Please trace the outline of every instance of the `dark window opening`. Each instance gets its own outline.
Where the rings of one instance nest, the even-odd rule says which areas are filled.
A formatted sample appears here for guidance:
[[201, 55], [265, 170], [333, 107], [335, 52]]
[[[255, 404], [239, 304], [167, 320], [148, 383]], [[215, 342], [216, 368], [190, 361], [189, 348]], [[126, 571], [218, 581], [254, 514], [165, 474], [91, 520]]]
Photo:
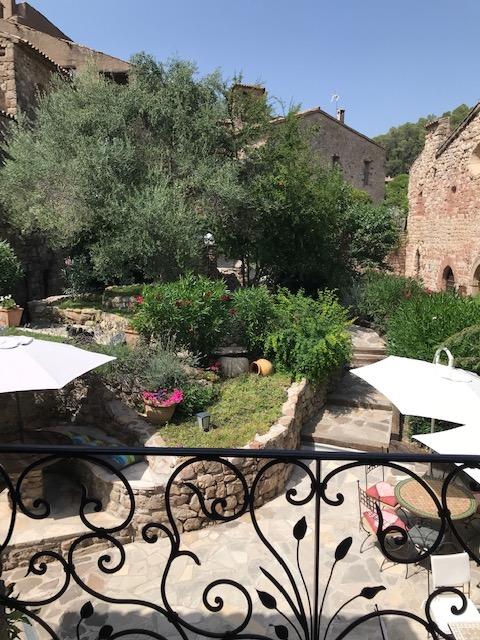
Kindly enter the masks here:
[[0, 57], [5, 57], [6, 53], [6, 47], [2, 46], [0, 46]]
[[447, 291], [454, 292], [455, 290], [455, 280], [453, 272], [451, 268], [452, 267], [447, 266], [444, 270], [443, 273], [443, 277], [444, 289]]
[[341, 170], [342, 166], [341, 168], [340, 156], [335, 154], [332, 157], [332, 167]]
[[418, 249], [416, 250], [415, 259], [415, 273], [416, 277], [418, 277], [420, 272], [420, 253]]
[[371, 160], [364, 160], [363, 169], [363, 185], [367, 187], [370, 183], [371, 164]]

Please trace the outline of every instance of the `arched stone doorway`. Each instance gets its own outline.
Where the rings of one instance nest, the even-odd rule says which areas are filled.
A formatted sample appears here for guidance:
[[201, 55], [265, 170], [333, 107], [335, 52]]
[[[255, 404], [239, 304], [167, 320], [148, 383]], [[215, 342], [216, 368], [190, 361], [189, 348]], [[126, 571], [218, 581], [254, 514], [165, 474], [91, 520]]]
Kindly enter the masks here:
[[446, 291], [455, 292], [455, 279], [453, 271], [450, 266], [446, 266], [443, 271], [443, 275], [442, 277], [444, 290]]
[[475, 296], [479, 294], [480, 292], [480, 264], [478, 264], [475, 270], [473, 275], [470, 294]]

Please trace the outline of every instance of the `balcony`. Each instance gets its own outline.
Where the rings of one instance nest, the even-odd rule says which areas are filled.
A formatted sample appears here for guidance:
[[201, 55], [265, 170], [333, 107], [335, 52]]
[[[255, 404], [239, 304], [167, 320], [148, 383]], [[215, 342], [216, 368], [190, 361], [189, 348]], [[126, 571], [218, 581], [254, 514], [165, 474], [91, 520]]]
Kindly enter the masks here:
[[[144, 638], [255, 638], [315, 640], [380, 639], [447, 638], [432, 618], [436, 602], [447, 594], [454, 598], [460, 616], [468, 603], [458, 584], [434, 589], [429, 557], [466, 551], [470, 559], [470, 600], [480, 603], [479, 568], [480, 521], [477, 517], [472, 483], [462, 469], [480, 467], [478, 458], [392, 454], [371, 454], [312, 451], [258, 451], [253, 458], [251, 450], [104, 449], [13, 445], [0, 447], [3, 491], [0, 497], [0, 522], [4, 613], [25, 638], [85, 639]], [[112, 458], [123, 454], [170, 460], [182, 456], [180, 462], [158, 481], [163, 490], [152, 492], [144, 479], [135, 478], [132, 466], [119, 470]], [[396, 487], [399, 508], [385, 508], [385, 483]], [[430, 531], [422, 544], [417, 532]], [[379, 494], [374, 498], [370, 487], [377, 486]], [[402, 495], [397, 488], [408, 487]]]

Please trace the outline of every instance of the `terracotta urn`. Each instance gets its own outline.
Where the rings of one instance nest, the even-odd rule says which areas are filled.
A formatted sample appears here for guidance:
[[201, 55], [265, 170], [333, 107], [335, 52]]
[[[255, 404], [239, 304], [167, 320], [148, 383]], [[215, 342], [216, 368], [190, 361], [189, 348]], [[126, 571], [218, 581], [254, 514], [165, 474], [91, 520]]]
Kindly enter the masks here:
[[17, 307], [9, 309], [0, 308], [0, 326], [9, 327], [16, 327], [20, 326], [21, 321], [24, 309], [20, 307]]
[[269, 360], [265, 359], [258, 359], [252, 363], [250, 368], [253, 373], [262, 376], [270, 376], [273, 372], [273, 364]]
[[176, 406], [175, 404], [167, 407], [159, 407], [145, 404], [145, 414], [147, 418], [150, 423], [159, 425], [163, 425], [169, 422], [173, 416]]
[[134, 329], [130, 327], [129, 327], [124, 330], [125, 340], [125, 341], [127, 345], [132, 347], [137, 345], [138, 344], [140, 340], [140, 336], [138, 332]]

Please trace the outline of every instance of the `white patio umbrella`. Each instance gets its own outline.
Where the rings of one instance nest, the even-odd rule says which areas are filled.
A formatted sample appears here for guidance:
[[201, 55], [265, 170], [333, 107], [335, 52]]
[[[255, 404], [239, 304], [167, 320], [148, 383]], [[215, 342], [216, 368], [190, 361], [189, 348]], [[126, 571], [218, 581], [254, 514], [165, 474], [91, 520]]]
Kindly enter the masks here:
[[[478, 455], [480, 460], [480, 430], [477, 424], [469, 424], [440, 432], [425, 434], [420, 434], [413, 436], [413, 438], [439, 454], [466, 455]], [[470, 468], [463, 471], [474, 479], [480, 485], [480, 469]], [[455, 463], [459, 466], [462, 463]]]
[[29, 338], [22, 336], [13, 336], [9, 337], [0, 337], [0, 393], [16, 392], [20, 426], [22, 430], [22, 424], [18, 396], [17, 392], [26, 391], [61, 389], [65, 385], [83, 374], [115, 359], [110, 356], [78, 348], [67, 344]]
[[453, 367], [453, 359], [449, 353], [449, 366], [401, 357], [392, 356], [370, 365], [351, 370], [353, 374], [361, 378], [374, 387], [388, 398], [402, 414], [443, 420], [461, 424], [470, 422], [480, 424], [480, 377], [476, 374]]

